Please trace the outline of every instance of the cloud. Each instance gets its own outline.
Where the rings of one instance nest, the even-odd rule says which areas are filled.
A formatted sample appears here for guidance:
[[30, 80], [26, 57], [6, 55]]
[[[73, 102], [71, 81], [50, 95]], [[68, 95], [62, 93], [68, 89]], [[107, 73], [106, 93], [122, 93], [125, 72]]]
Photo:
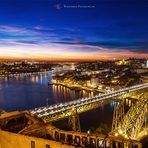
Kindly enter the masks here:
[[23, 27], [19, 28], [21, 27], [16, 27], [4, 25], [1, 25], [0, 27], [0, 31], [9, 33], [13, 33], [26, 32], [27, 31], [26, 28], [21, 28]]
[[64, 37], [60, 38], [60, 41], [65, 42], [74, 42], [72, 43], [84, 42], [85, 41], [85, 37], [79, 37], [81, 36], [74, 37], [76, 36], [73, 37], [72, 35], [71, 37], [67, 37], [63, 38]]
[[49, 30], [49, 28], [42, 26], [38, 25], [33, 27], [34, 30], [45, 31]]
[[24, 40], [10, 39], [0, 39], [0, 46], [6, 46], [4, 47], [10, 46], [8, 47], [15, 46], [19, 46], [20, 44], [21, 48], [23, 46], [29, 46], [27, 47], [32, 46], [38, 46], [39, 44], [39, 42], [38, 41]]
[[94, 50], [94, 48], [96, 52], [96, 48], [98, 50], [108, 50], [108, 48], [103, 48], [105, 47], [91, 45], [83, 43], [79, 43], [67, 42], [50, 42], [47, 44], [52, 45], [50, 44], [61, 46], [70, 47], [74, 47], [74, 50], [77, 50], [77, 47], [80, 51], [81, 50], [85, 52], [86, 50], [83, 49], [88, 49], [89, 48], [89, 50], [86, 51], [95, 51]]
[[[37, 25], [38, 26], [32, 27], [28, 27], [12, 26], [0, 25], [0, 31], [1, 35], [3, 32], [3, 37], [4, 38], [0, 37], [0, 47], [4, 46], [6, 48], [0, 48], [2, 54], [4, 49], [13, 55], [15, 55], [12, 53], [21, 50], [22, 56], [23, 54], [23, 50], [25, 50], [25, 54], [28, 55], [40, 56], [43, 55], [47, 57], [52, 57], [49, 55], [54, 55], [55, 53], [57, 57], [61, 55], [64, 56], [76, 55], [74, 56], [83, 58], [83, 54], [86, 57], [96, 58], [101, 57], [111, 58], [116, 56], [121, 58], [122, 56], [128, 57], [133, 56], [133, 57], [137, 56], [138, 57], [147, 56], [148, 50], [147, 40], [140, 40], [136, 41], [136, 40], [121, 39], [122, 33], [118, 36], [120, 37], [116, 39], [114, 39], [114, 30], [107, 30], [107, 32], [109, 31], [112, 38], [105, 37], [103, 38], [99, 38], [99, 35], [95, 35], [90, 33], [90, 29], [88, 32], [84, 30], [80, 33], [73, 31], [76, 29], [72, 30], [67, 28], [55, 29]], [[12, 47], [12, 52], [10, 52], [10, 51]], [[9, 47], [9, 50], [6, 49]], [[17, 50], [14, 49], [16, 48]]]
[[22, 40], [20, 41], [11, 41], [11, 43], [18, 45], [38, 45], [38, 41], [28, 41]]
[[116, 41], [106, 41], [90, 42], [81, 42], [77, 43], [73, 42], [63, 42], [65, 41], [61, 42], [63, 41], [55, 42], [49, 42], [49, 45], [55, 45], [69, 47], [69, 49], [70, 51], [72, 47], [72, 50], [82, 51], [86, 52], [101, 51], [114, 51], [118, 52], [123, 51], [129, 51], [131, 50], [133, 52], [144, 53], [148, 53], [148, 47], [146, 42], [130, 42], [118, 41], [114, 40]]

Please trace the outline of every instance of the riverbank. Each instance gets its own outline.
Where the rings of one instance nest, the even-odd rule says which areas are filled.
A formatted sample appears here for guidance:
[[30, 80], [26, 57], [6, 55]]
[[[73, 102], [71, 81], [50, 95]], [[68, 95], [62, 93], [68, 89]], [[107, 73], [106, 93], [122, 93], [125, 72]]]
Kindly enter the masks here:
[[26, 76], [30, 76], [34, 75], [43, 74], [46, 72], [47, 73], [52, 71], [46, 71], [44, 72], [32, 72], [26, 73], [28, 72], [14, 74], [2, 75], [0, 75], [1, 78], [9, 77], [10, 78], [17, 77]]
[[60, 85], [68, 88], [74, 90], [78, 91], [83, 90], [89, 91], [92, 92], [105, 93], [105, 91], [96, 89], [94, 88], [87, 87], [79, 85], [73, 85], [69, 84], [71, 85], [64, 83], [58, 83], [60, 82], [56, 83], [48, 82], [49, 85]]

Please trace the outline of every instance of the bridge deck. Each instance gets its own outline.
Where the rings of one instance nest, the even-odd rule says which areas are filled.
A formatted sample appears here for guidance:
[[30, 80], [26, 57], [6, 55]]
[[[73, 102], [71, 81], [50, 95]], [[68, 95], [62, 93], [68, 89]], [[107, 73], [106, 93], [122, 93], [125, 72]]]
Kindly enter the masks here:
[[[54, 105], [41, 107], [37, 108], [36, 108], [33, 110], [31, 110], [31, 113], [41, 118], [46, 122], [50, 122], [58, 120], [72, 115], [73, 109], [76, 108], [78, 109], [78, 113], [83, 113], [81, 112], [87, 111], [94, 108], [106, 103], [108, 103], [112, 98], [132, 92], [138, 90], [143, 89], [148, 87], [148, 83], [143, 83], [145, 84], [141, 84], [129, 87], [115, 91], [110, 92], [102, 94], [97, 95], [93, 97], [86, 98], [82, 98], [77, 100], [71, 101], [64, 103], [59, 103]], [[90, 106], [93, 104], [97, 104], [93, 106], [93, 108]]]

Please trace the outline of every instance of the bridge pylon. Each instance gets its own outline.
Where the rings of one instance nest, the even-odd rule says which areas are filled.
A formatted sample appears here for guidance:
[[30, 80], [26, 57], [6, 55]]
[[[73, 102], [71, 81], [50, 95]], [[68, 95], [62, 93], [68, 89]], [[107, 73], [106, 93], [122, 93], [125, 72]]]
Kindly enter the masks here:
[[118, 99], [115, 103], [113, 116], [112, 125], [112, 131], [117, 130], [117, 129], [119, 125], [122, 121], [124, 117], [124, 99]]
[[73, 115], [69, 116], [68, 121], [68, 126], [72, 128], [73, 131], [77, 131], [80, 132], [81, 130], [80, 125], [80, 121], [79, 116], [77, 112], [77, 110], [78, 109], [74, 108], [72, 110], [72, 114]]
[[144, 127], [144, 123], [147, 121], [145, 121], [146, 117], [145, 119], [147, 112], [147, 102], [148, 104], [147, 98], [142, 97], [142, 98], [133, 105], [128, 111], [124, 117], [122, 122], [119, 125], [118, 130], [120, 135], [131, 138], [132, 139], [137, 139], [139, 134], [143, 128]]

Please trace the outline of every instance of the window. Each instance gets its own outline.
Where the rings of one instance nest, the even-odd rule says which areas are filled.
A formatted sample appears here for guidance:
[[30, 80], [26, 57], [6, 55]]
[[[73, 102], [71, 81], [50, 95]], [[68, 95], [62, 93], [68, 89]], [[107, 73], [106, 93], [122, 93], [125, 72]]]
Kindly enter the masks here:
[[31, 148], [35, 148], [35, 141], [31, 141]]
[[50, 145], [48, 144], [46, 144], [46, 148], [50, 148]]

